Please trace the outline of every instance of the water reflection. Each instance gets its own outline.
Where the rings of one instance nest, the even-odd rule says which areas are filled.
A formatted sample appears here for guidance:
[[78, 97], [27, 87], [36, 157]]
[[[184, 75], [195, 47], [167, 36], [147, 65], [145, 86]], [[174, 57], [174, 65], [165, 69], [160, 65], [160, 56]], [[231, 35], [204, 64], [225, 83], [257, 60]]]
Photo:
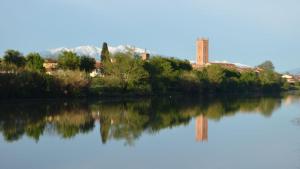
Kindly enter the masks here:
[[0, 131], [7, 142], [15, 141], [20, 139], [25, 135], [33, 139], [38, 142], [40, 138], [45, 135], [54, 135], [65, 139], [72, 138], [81, 133], [82, 134], [90, 132], [95, 129], [95, 124], [99, 123], [100, 127], [99, 136], [102, 143], [104, 144], [111, 140], [125, 140], [127, 144], [131, 144], [140, 137], [144, 133], [151, 134], [159, 132], [162, 129], [169, 128], [181, 125], [187, 125], [195, 117], [195, 123], [196, 141], [208, 141], [208, 121], [213, 120], [217, 121], [226, 116], [233, 116], [237, 113], [258, 113], [266, 117], [271, 116], [274, 111], [281, 106], [282, 103], [288, 104], [299, 100], [299, 95], [281, 95], [283, 96], [255, 97], [245, 97], [241, 98], [231, 97], [223, 97], [216, 99], [208, 98], [204, 99], [194, 98], [172, 98], [158, 99], [158, 98], [134, 101], [100, 102], [96, 100], [66, 101], [20, 101], [17, 103], [1, 103], [0, 116]]
[[196, 141], [207, 141], [208, 139], [208, 120], [205, 116], [201, 115], [200, 114], [197, 118], [196, 116]]

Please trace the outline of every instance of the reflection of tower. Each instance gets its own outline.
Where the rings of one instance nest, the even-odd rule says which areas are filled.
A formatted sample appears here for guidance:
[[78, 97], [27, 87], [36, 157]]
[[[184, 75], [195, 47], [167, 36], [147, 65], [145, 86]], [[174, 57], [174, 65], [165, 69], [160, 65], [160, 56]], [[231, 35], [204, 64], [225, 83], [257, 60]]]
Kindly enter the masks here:
[[207, 118], [202, 115], [201, 115], [197, 117], [195, 122], [196, 124], [196, 141], [207, 141], [208, 139], [208, 122]]

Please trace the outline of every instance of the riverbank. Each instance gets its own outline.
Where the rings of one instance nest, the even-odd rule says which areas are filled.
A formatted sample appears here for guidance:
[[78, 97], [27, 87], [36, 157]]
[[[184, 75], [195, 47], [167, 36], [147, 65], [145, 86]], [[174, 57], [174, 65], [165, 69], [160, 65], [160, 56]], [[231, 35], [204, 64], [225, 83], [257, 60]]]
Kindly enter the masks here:
[[[185, 95], [201, 96], [202, 95], [217, 95], [230, 93], [239, 95], [253, 93], [257, 94], [272, 93], [279, 93], [283, 91], [294, 90], [299, 90], [299, 86], [287, 86], [283, 81], [278, 81], [278, 83], [264, 84], [259, 80], [251, 83], [238, 79], [226, 78], [218, 83], [212, 82], [209, 78], [188, 80], [180, 78], [174, 78], [167, 81], [164, 79], [158, 79], [153, 82], [148, 80], [142, 85], [123, 87], [118, 84], [111, 84], [109, 79], [108, 81], [106, 77], [90, 78], [84, 73], [79, 71], [63, 71], [52, 75], [48, 75], [43, 73], [33, 72], [21, 72], [13, 74], [0, 74], [0, 85], [1, 99], [30, 98], [102, 98], [135, 97], [133, 98], [156, 96]], [[203, 72], [192, 71], [191, 74], [202, 74]]]

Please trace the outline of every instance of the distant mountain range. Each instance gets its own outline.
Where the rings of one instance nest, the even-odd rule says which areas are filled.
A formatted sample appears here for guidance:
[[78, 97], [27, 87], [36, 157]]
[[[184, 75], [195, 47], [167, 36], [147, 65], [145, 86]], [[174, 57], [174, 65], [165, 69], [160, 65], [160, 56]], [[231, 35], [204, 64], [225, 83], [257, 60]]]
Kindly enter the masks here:
[[[41, 52], [40, 51], [41, 55], [47, 58], [55, 58], [61, 53], [64, 51], [70, 51], [75, 53], [79, 55], [83, 55], [92, 57], [98, 59], [100, 59], [102, 48], [94, 46], [90, 46], [88, 45], [86, 46], [80, 46], [72, 48], [69, 48], [63, 47], [51, 49]], [[113, 54], [121, 52], [121, 53], [126, 52], [130, 50], [133, 50], [135, 53], [140, 54], [145, 52], [145, 51], [149, 53], [151, 54], [151, 52], [147, 50], [147, 51], [145, 49], [139, 48], [129, 45], [120, 45], [115, 47], [111, 46], [108, 47], [111, 54]], [[239, 63], [233, 63], [226, 61], [211, 61], [214, 63], [228, 63], [236, 65], [237, 67], [246, 68], [251, 68], [251, 66], [246, 65]], [[190, 61], [191, 63], [195, 63], [195, 61]]]
[[288, 72], [295, 75], [300, 75], [300, 68], [295, 68], [297, 69], [293, 69], [289, 71], [286, 72]]
[[[95, 58], [99, 58], [101, 54], [102, 48], [97, 47], [93, 46], [80, 46], [72, 48], [67, 48], [63, 47], [51, 49], [41, 52], [41, 53], [44, 57], [48, 57], [53, 58], [57, 57], [61, 52], [66, 51], [70, 51], [75, 53], [79, 55], [84, 55], [89, 56]], [[133, 46], [129, 45], [120, 45], [115, 47], [111, 46], [107, 47], [109, 48], [109, 52], [113, 54], [120, 52], [127, 52], [131, 50], [132, 50], [136, 53], [140, 54], [145, 52], [146, 50], [141, 48], [137, 48]], [[148, 54], [149, 53], [151, 52], [147, 50]]]

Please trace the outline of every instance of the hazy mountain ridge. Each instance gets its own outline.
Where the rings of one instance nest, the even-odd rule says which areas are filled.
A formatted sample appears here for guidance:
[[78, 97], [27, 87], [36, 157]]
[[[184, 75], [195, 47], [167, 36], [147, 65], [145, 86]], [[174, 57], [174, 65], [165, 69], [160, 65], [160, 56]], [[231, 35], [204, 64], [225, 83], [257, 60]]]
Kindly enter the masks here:
[[[75, 53], [81, 56], [82, 55], [89, 56], [98, 59], [100, 59], [102, 48], [94, 46], [88, 45], [84, 45], [86, 46], [80, 46], [72, 48], [61, 47], [57, 48], [49, 49], [40, 53], [45, 57], [56, 58], [61, 52], [66, 51], [70, 51]], [[131, 45], [120, 45], [115, 47], [111, 46], [108, 47], [111, 54], [114, 54], [119, 52], [123, 53], [124, 52], [128, 52], [128, 50], [132, 50], [136, 53], [140, 54], [145, 52], [146, 51], [151, 54], [152, 53], [148, 50], [147, 50], [140, 48], [135, 47]], [[234, 63], [227, 61], [212, 61], [212, 63], [224, 63], [233, 64], [237, 66], [237, 67], [246, 68], [251, 68], [253, 67], [240, 63]], [[196, 63], [196, 62], [191, 60], [190, 62], [191, 64]]]
[[300, 75], [300, 68], [295, 68], [297, 69], [294, 69], [287, 71], [288, 73], [296, 75]]
[[[103, 48], [87, 45], [85, 46], [80, 46], [72, 48], [68, 48], [64, 47], [49, 49], [45, 51], [41, 52], [41, 54], [45, 57], [51, 57], [55, 58], [56, 57], [62, 52], [66, 51], [70, 51], [75, 53], [79, 55], [84, 55], [96, 58], [99, 57], [100, 57], [102, 49]], [[140, 54], [145, 52], [146, 50], [149, 54], [151, 52], [149, 51], [141, 48], [137, 48], [133, 46], [129, 45], [120, 45], [115, 47], [111, 46], [108, 47], [110, 53], [113, 54], [120, 52], [127, 52], [131, 50], [132, 50], [136, 53]]]
[[[253, 68], [253, 66], [246, 65], [241, 63], [237, 63], [231, 62], [225, 60], [223, 61], [210, 61], [210, 63], [214, 63], [227, 64], [232, 64], [238, 67], [243, 68]], [[192, 60], [190, 60], [191, 65], [192, 64], [196, 64], [196, 61]]]

